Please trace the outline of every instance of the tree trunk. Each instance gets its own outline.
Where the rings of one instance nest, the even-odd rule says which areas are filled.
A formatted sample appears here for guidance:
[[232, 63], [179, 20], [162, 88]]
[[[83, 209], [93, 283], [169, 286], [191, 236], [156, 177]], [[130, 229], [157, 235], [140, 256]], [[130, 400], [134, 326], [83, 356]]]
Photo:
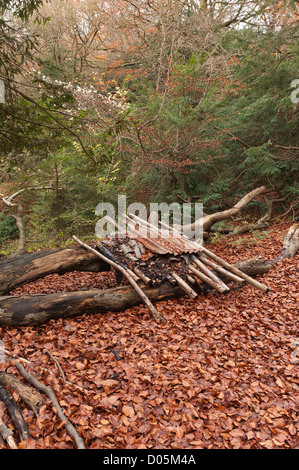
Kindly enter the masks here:
[[263, 187], [257, 188], [246, 195], [241, 199], [231, 208], [226, 210], [203, 216], [203, 217], [192, 224], [184, 226], [184, 233], [188, 234], [188, 230], [190, 230], [190, 233], [194, 233], [196, 226], [201, 226], [203, 231], [208, 231], [211, 229], [212, 225], [219, 221], [225, 220], [234, 216], [253, 200], [266, 191], [266, 187], [262, 186]]
[[26, 253], [16, 257], [6, 258], [0, 262], [0, 295], [6, 294], [17, 287], [43, 277], [49, 274], [54, 273], [63, 274], [72, 271], [84, 271], [95, 272], [110, 271], [110, 266], [93, 254], [88, 252], [84, 248], [78, 247], [68, 247], [70, 248], [48, 250], [32, 253]]
[[299, 224], [293, 224], [295, 225], [291, 226], [284, 240], [283, 245], [280, 256], [278, 257], [277, 261], [278, 261], [285, 258], [290, 258], [294, 257], [299, 248]]
[[[142, 301], [134, 289], [130, 286], [122, 286], [120, 287], [104, 290], [93, 289], [88, 291], [55, 293], [51, 294], [29, 295], [0, 297], [0, 325], [17, 326], [38, 325], [46, 322], [51, 319], [72, 317], [80, 315], [84, 313], [90, 314], [101, 313], [112, 311], [122, 311], [133, 306], [137, 305]], [[144, 287], [143, 290], [149, 299], [155, 301], [164, 300], [185, 294], [181, 289], [166, 282], [158, 287]]]

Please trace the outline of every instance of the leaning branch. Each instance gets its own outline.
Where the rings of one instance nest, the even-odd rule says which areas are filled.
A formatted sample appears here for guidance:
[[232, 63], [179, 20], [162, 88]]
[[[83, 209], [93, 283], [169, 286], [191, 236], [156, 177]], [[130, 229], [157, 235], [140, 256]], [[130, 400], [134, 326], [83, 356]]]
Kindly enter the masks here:
[[44, 277], [53, 273], [62, 274], [73, 271], [101, 272], [110, 270], [110, 265], [98, 258], [95, 254], [87, 252], [83, 247], [74, 247], [60, 248], [22, 254], [12, 257], [7, 257], [0, 261], [0, 295], [5, 295], [20, 286]]
[[134, 279], [134, 274], [127, 268], [121, 266], [91, 247], [80, 240], [75, 236], [72, 238], [78, 243], [89, 251], [96, 255], [103, 261], [110, 265], [114, 268], [122, 273], [126, 278], [137, 293], [143, 302], [148, 308], [151, 314], [156, 321], [161, 321], [162, 318], [146, 295]]
[[26, 371], [23, 365], [17, 362], [14, 362], [14, 365], [25, 379], [32, 385], [36, 388], [42, 392], [47, 395], [48, 398], [52, 401], [53, 405], [56, 409], [59, 417], [65, 424], [66, 429], [68, 433], [72, 436], [76, 444], [78, 449], [84, 449], [86, 448], [83, 440], [78, 433], [76, 429], [63, 412], [61, 407], [58, 401], [54, 391], [51, 387], [46, 385], [42, 383], [32, 375]]
[[193, 233], [197, 227], [202, 227], [202, 231], [209, 231], [212, 225], [219, 221], [234, 217], [240, 211], [247, 205], [255, 199], [260, 195], [266, 191], [266, 187], [262, 186], [254, 190], [247, 194], [236, 203], [232, 208], [222, 211], [217, 212], [203, 217], [191, 224], [184, 226], [184, 234], [189, 232]]

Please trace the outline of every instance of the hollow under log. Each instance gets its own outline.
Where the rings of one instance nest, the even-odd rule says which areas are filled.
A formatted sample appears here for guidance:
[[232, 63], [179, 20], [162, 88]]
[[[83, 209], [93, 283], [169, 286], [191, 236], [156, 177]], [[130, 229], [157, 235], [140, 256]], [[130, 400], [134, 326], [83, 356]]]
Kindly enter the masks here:
[[4, 295], [18, 287], [53, 273], [62, 274], [73, 271], [101, 272], [110, 270], [110, 266], [95, 255], [88, 252], [82, 247], [69, 247], [67, 248], [47, 250], [24, 254], [13, 257], [7, 257], [0, 261], [0, 295]]

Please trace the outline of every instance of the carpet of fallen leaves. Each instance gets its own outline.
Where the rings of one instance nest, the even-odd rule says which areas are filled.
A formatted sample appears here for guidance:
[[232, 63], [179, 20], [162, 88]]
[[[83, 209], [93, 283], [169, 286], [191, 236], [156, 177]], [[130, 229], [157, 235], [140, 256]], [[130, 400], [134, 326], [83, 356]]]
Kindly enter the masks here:
[[[270, 293], [264, 294], [248, 285], [223, 295], [212, 292], [198, 297], [195, 301], [186, 297], [156, 304], [157, 309], [166, 321], [157, 325], [143, 305], [129, 309], [123, 312], [56, 320], [39, 327], [14, 328], [0, 327], [0, 333], [5, 349], [30, 361], [24, 367], [41, 381], [54, 389], [64, 412], [84, 439], [87, 448], [121, 449], [272, 448], [299, 448], [299, 364], [298, 325], [298, 253], [295, 258], [278, 263], [271, 271], [257, 279], [272, 288]], [[259, 255], [270, 260], [278, 255], [289, 224], [275, 225], [259, 239], [257, 234], [243, 235], [242, 239], [220, 238], [217, 243], [208, 247], [231, 263]], [[36, 448], [76, 448], [46, 395], [38, 418], [19, 399], [17, 393], [12, 393], [23, 413], [32, 437], [23, 447]], [[52, 275], [16, 290], [12, 294], [49, 292], [110, 287], [115, 286], [114, 273], [70, 273], [63, 276]], [[4, 405], [0, 402], [0, 416], [8, 426], [13, 427]], [[9, 372], [24, 380], [13, 366], [3, 363], [0, 368]], [[63, 382], [60, 371], [53, 358], [58, 360], [68, 383]]]

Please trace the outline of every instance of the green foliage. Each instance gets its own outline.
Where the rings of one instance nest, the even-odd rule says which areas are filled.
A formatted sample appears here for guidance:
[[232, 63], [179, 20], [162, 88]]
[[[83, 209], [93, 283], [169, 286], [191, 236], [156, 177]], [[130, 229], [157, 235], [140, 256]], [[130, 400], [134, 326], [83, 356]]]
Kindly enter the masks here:
[[0, 213], [0, 239], [2, 242], [6, 240], [19, 238], [18, 237], [18, 231], [15, 220], [11, 215], [6, 215], [2, 213]]

